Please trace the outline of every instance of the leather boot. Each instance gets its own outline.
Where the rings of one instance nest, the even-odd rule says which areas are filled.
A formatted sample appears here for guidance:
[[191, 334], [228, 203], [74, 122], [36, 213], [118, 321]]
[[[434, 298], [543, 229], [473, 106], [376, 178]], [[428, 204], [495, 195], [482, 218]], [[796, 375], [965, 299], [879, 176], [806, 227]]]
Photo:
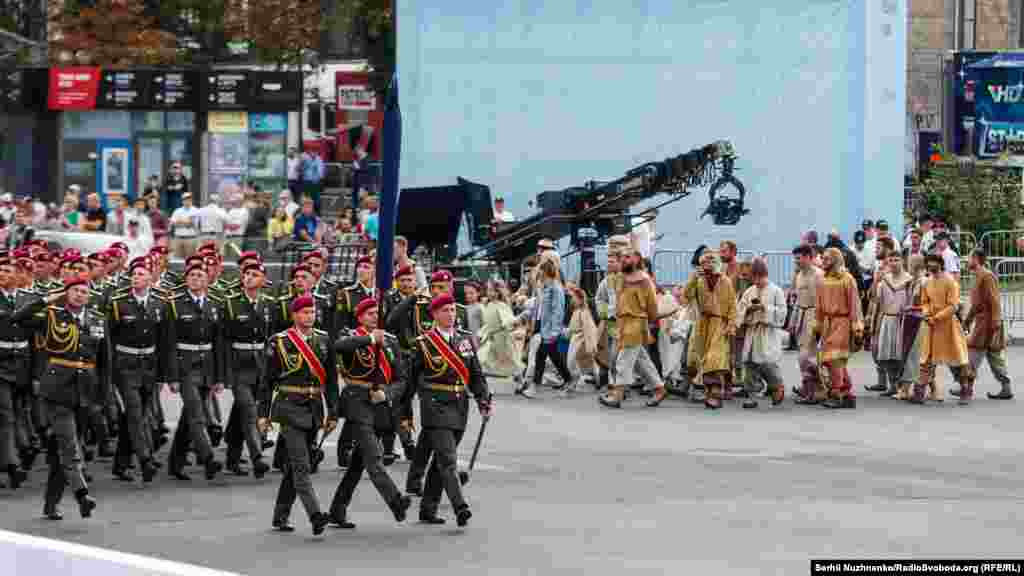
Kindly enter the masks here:
[[796, 404], [803, 405], [815, 405], [819, 403], [815, 397], [816, 389], [816, 382], [809, 378], [805, 377], [802, 383], [802, 387], [798, 396], [795, 401]]
[[925, 400], [926, 379], [929, 375], [922, 367], [921, 376], [918, 381], [913, 384], [913, 392], [908, 401], [914, 404], [924, 404]]
[[9, 477], [10, 488], [14, 490], [18, 489], [23, 482], [27, 479], [27, 473], [14, 464], [9, 464], [7, 468], [7, 473]]
[[607, 396], [599, 396], [598, 400], [601, 405], [610, 408], [621, 408], [624, 392], [624, 386], [611, 385], [609, 389]]
[[75, 497], [79, 505], [80, 514], [82, 518], [87, 518], [91, 517], [92, 510], [97, 506], [96, 501], [89, 495], [88, 490], [83, 488], [79, 490], [75, 493]]
[[959, 405], [969, 405], [972, 399], [973, 399], [974, 385], [973, 379], [970, 374], [966, 374], [967, 370], [961, 372], [960, 379], [960, 394], [958, 402]]

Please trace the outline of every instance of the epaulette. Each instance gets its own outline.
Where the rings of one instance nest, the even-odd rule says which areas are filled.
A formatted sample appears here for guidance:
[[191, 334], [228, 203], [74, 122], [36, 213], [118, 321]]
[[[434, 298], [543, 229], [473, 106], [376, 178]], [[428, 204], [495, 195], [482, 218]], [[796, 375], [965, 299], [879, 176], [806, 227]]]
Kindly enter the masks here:
[[466, 336], [473, 336], [473, 332], [466, 330], [458, 328], [457, 327], [455, 331], [457, 335], [458, 334]]
[[327, 335], [327, 332], [323, 330], [315, 328], [313, 328], [313, 332], [314, 334], [323, 335]]

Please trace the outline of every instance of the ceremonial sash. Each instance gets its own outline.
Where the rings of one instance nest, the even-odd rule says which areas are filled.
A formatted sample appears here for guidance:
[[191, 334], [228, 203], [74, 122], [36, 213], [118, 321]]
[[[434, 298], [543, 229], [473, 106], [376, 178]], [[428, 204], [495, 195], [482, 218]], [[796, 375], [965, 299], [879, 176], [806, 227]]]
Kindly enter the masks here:
[[286, 330], [286, 335], [304, 358], [319, 381], [321, 388], [326, 384], [326, 373], [322, 364], [313, 351], [306, 343], [297, 330], [293, 327]]
[[[374, 345], [374, 353], [377, 358], [377, 364], [385, 379], [385, 384], [390, 384], [392, 380], [392, 369], [386, 355], [385, 351]], [[354, 332], [359, 336], [370, 336], [372, 335], [361, 326]]]
[[470, 377], [469, 371], [465, 364], [462, 360], [444, 339], [438, 334], [436, 330], [432, 330], [426, 333], [427, 338], [446, 361], [453, 368], [464, 385], [469, 385]]

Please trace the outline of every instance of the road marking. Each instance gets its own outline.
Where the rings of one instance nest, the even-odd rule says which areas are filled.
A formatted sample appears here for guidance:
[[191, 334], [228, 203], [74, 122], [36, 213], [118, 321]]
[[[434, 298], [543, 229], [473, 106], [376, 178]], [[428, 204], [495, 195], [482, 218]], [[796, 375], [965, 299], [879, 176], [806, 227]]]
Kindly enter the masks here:
[[[240, 574], [216, 570], [188, 564], [78, 544], [0, 530], [0, 566], [11, 565], [12, 573], [52, 573], [58, 570], [70, 572], [77, 563], [78, 571], [89, 573], [100, 573], [99, 567], [113, 574], [127, 575], [136, 570], [139, 575], [182, 576], [241, 576]], [[97, 562], [107, 567], [97, 566]], [[8, 558], [13, 564], [7, 564]]]

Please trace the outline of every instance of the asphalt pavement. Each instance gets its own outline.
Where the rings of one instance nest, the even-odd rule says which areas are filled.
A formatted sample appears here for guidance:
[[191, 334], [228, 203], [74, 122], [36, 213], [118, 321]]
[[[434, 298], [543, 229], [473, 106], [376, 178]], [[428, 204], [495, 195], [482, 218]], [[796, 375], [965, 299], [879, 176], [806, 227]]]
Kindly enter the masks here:
[[[875, 379], [868, 355], [860, 353], [850, 369], [861, 396], [858, 410], [833, 411], [791, 404], [744, 412], [738, 402], [713, 413], [675, 399], [651, 410], [636, 397], [621, 411], [597, 407], [594, 392], [566, 400], [544, 391], [538, 400], [501, 396], [466, 492], [475, 515], [467, 529], [457, 529], [447, 504], [441, 512], [450, 522], [440, 527], [417, 525], [415, 502], [406, 524], [397, 525], [368, 480], [362, 481], [348, 515], [358, 528], [313, 537], [298, 502], [291, 517], [299, 530], [289, 535], [270, 532], [271, 510], [280, 474], [263, 479], [231, 478], [212, 486], [196, 468], [190, 485], [170, 480], [164, 471], [153, 485], [125, 485], [111, 479], [108, 463], [92, 463], [93, 491], [100, 504], [91, 520], [80, 519], [70, 493], [63, 504], [66, 519], [58, 524], [40, 519], [45, 468], [38, 467], [20, 491], [0, 490], [0, 528], [252, 575], [325, 574], [357, 569], [359, 573], [472, 574], [661, 574], [672, 572], [718, 574], [807, 574], [810, 558], [1008, 558], [1021, 555], [1020, 525], [1024, 512], [1024, 405], [1020, 400], [994, 401], [983, 396], [998, 387], [985, 367], [976, 388], [981, 399], [964, 408], [952, 401], [920, 407], [862, 392]], [[340, 477], [331, 448], [314, 484], [325, 508]], [[1024, 348], [1010, 348], [1008, 365], [1019, 382], [1024, 376]], [[474, 412], [459, 457], [468, 460], [480, 419]], [[797, 382], [796, 355], [786, 354], [783, 367], [788, 387]], [[408, 463], [399, 461], [388, 470], [402, 487]], [[952, 387], [949, 372], [941, 371], [943, 382]]]

